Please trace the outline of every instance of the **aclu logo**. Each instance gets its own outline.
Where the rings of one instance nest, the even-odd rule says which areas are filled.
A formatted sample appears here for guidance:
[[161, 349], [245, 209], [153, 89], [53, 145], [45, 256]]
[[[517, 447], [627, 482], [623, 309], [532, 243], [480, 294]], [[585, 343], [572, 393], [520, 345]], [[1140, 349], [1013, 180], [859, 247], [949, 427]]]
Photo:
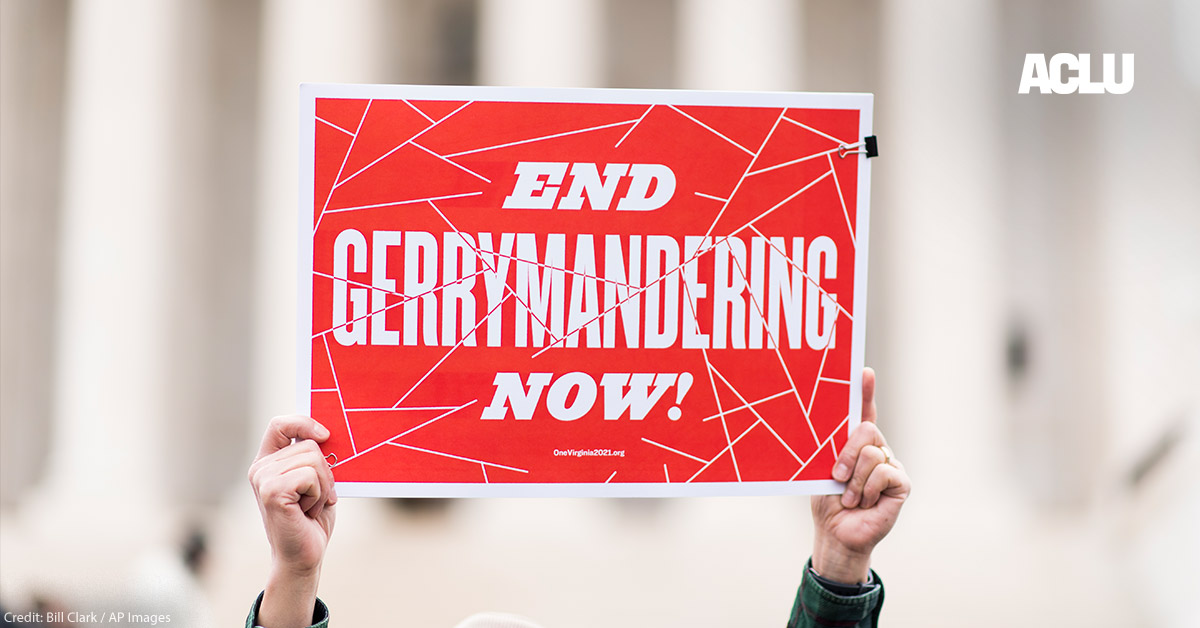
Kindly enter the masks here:
[[1040, 93], [1069, 94], [1075, 93], [1088, 94], [1126, 94], [1133, 88], [1135, 79], [1134, 54], [1128, 53], [1121, 55], [1120, 81], [1118, 80], [1115, 54], [1102, 54], [1102, 68], [1099, 81], [1092, 80], [1094, 70], [1092, 56], [1088, 54], [1057, 53], [1047, 61], [1045, 54], [1026, 54], [1018, 94], [1029, 94], [1031, 89], [1036, 88]]

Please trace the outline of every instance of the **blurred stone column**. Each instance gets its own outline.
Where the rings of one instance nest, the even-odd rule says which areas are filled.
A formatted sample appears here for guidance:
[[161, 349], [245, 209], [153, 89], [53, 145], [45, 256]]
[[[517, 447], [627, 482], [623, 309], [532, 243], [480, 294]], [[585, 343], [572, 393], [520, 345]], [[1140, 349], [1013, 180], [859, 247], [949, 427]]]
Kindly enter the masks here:
[[[892, 0], [881, 5], [880, 97], [876, 101], [875, 129], [880, 139], [880, 155], [873, 167], [871, 247], [867, 340], [878, 375], [879, 424], [914, 481], [913, 498], [891, 539], [881, 545], [873, 560], [893, 576], [889, 586], [899, 594], [898, 616], [922, 617], [923, 610], [937, 605], [938, 594], [919, 584], [963, 567], [964, 562], [984, 564], [987, 574], [1014, 573], [1016, 524], [1023, 510], [1004, 506], [1013, 503], [1012, 467], [1002, 428], [1004, 401], [1004, 284], [1000, 194], [1002, 190], [998, 96], [1017, 86], [996, 62], [997, 35], [993, 0], [937, 1]], [[982, 614], [965, 622], [982, 625]]]
[[257, 155], [255, 130], [258, 81], [259, 3], [235, 0], [182, 3], [184, 30], [174, 44], [180, 50], [171, 105], [170, 201], [162, 210], [170, 216], [169, 295], [166, 348], [170, 355], [167, 396], [171, 414], [163, 418], [165, 442], [188, 444], [172, 451], [164, 481], [169, 505], [198, 525], [220, 500], [231, 482], [244, 482], [245, 459], [242, 450], [229, 444], [240, 441], [248, 423], [253, 330], [251, 322], [252, 253]]
[[601, 29], [604, 22], [603, 6], [600, 0], [480, 0], [480, 79], [482, 83], [492, 85], [560, 87], [600, 87], [604, 79], [603, 34]]
[[607, 87], [662, 89], [675, 87], [677, 75], [677, 23], [680, 10], [679, 3], [674, 0], [608, 0], [604, 5], [604, 21], [605, 83]]
[[[993, 3], [985, 0], [961, 2], [883, 2], [881, 86], [888, 98], [876, 101], [876, 128], [881, 140], [881, 155], [874, 171], [872, 250], [881, 253], [870, 260], [873, 301], [869, 305], [867, 341], [877, 340], [881, 421], [913, 476], [922, 480], [920, 491], [945, 491], [957, 507], [976, 497], [966, 478], [992, 478], [1000, 486], [1007, 468], [1001, 422], [1003, 403], [1003, 289], [1005, 277], [1000, 248], [1000, 132], [996, 99], [1016, 86], [1007, 73], [997, 74]], [[874, 229], [876, 215], [881, 217], [881, 230]], [[971, 473], [955, 473], [950, 470], [971, 468]]]
[[[1200, 589], [1200, 574], [1185, 557], [1200, 556], [1200, 488], [1194, 477], [1200, 462], [1200, 279], [1200, 216], [1195, 199], [1200, 198], [1200, 115], [1200, 45], [1195, 34], [1200, 25], [1200, 6], [1193, 2], [1161, 0], [1134, 5], [1108, 0], [1097, 7], [1100, 44], [1091, 51], [1135, 54], [1136, 82], [1128, 94], [1098, 96], [1097, 199], [1097, 277], [1101, 279], [1096, 299], [1102, 322], [1098, 352], [1104, 357], [1096, 388], [1102, 389], [1107, 433], [1103, 471], [1092, 476], [1103, 482], [1098, 491], [1115, 523], [1110, 531], [1117, 562], [1151, 625], [1163, 628], [1186, 628], [1197, 623], [1190, 593]], [[1130, 23], [1142, 25], [1131, 34]]]
[[799, 44], [802, 48], [802, 88], [806, 91], [849, 92], [867, 92], [876, 94], [876, 116], [878, 120], [881, 103], [890, 101], [882, 83], [882, 3], [878, 0], [840, 0], [836, 2], [821, 2], [803, 3], [802, 32]]
[[693, 0], [679, 4], [680, 33], [678, 39], [678, 60], [680, 88], [695, 89], [793, 90], [802, 84], [802, 4], [793, 0]]
[[[253, 111], [258, 20], [256, 4], [224, 0], [208, 3], [180, 3], [169, 8], [132, 5], [98, 19], [82, 8], [71, 42], [90, 42], [92, 20], [108, 20], [100, 37], [115, 38], [151, 19], [162, 34], [113, 49], [102, 43], [109, 56], [73, 57], [66, 215], [62, 233], [63, 261], [62, 369], [58, 392], [68, 405], [62, 411], [74, 421], [86, 387], [132, 389], [146, 385], [134, 379], [124, 386], [123, 364], [132, 364], [148, 377], [156, 410], [149, 412], [150, 431], [136, 427], [156, 487], [168, 508], [196, 509], [211, 504], [242, 462], [229, 456], [228, 439], [245, 424], [248, 383], [250, 195], [253, 178]], [[104, 391], [115, 420], [126, 422], [121, 393]], [[103, 335], [105, 344], [88, 345], [96, 354], [80, 352], [78, 342]], [[96, 290], [102, 297], [81, 305], [73, 301], [84, 290]], [[105, 302], [113, 320], [98, 319], [88, 309]], [[77, 452], [55, 452], [59, 462], [76, 459]], [[74, 430], [61, 430], [56, 444], [79, 444], [64, 439]], [[130, 339], [140, 343], [135, 351], [121, 350]], [[116, 368], [97, 368], [94, 359]], [[99, 281], [71, 264], [102, 277]]]
[[[269, 0], [263, 3], [263, 31], [259, 102], [257, 216], [253, 241], [254, 253], [254, 350], [252, 418], [242, 451], [249, 457], [256, 449], [266, 424], [272, 416], [296, 412], [296, 323], [298, 268], [298, 132], [299, 84], [304, 82], [378, 83], [399, 81], [396, 71], [399, 33], [404, 33], [399, 15], [386, 0], [354, 0], [332, 3], [315, 0]], [[242, 485], [235, 488], [239, 495], [249, 495]]]
[[55, 299], [62, 160], [63, 97], [66, 65], [68, 5], [65, 0], [0, 0], [0, 209], [0, 395], [0, 509], [13, 508], [44, 472], [51, 429]]
[[[1101, 376], [1112, 439], [1106, 443], [1109, 454], [1123, 472], [1132, 471], [1172, 429], [1180, 427], [1188, 415], [1200, 416], [1200, 252], [1200, 215], [1196, 201], [1200, 196], [1200, 114], [1200, 74], [1189, 83], [1189, 73], [1200, 68], [1200, 46], [1193, 34], [1200, 25], [1200, 6], [1159, 0], [1135, 7], [1112, 1], [1104, 3], [1098, 18], [1105, 52], [1135, 53], [1136, 81], [1129, 94], [1101, 96], [1103, 107], [1097, 107], [1097, 127], [1106, 131], [1098, 139], [1097, 218], [1098, 278], [1102, 278], [1095, 295], [1105, 322], [1101, 334], [1106, 366]], [[1141, 19], [1155, 28], [1125, 36], [1129, 24]], [[1200, 495], [1200, 485], [1184, 480], [1179, 488], [1190, 487], [1193, 498]], [[1175, 38], [1159, 37], [1154, 33], [1174, 33]], [[1200, 440], [1200, 433], [1190, 432], [1187, 437]]]
[[171, 193], [172, 165], [180, 156], [173, 140], [176, 121], [172, 92], [178, 82], [180, 12], [174, 3], [143, 0], [122, 3], [120, 10], [100, 2], [74, 4], [70, 30], [65, 192], [61, 237], [58, 332], [57, 404], [49, 486], [72, 511], [120, 498], [124, 509], [161, 501], [161, 465], [170, 455], [160, 434], [170, 412], [165, 402], [170, 361], [165, 348], [168, 338], [168, 291], [176, 278], [169, 273], [171, 211], [178, 199]]
[[[164, 437], [172, 412], [168, 399], [173, 360], [167, 349], [172, 330], [169, 316], [171, 287], [187, 279], [173, 274], [172, 216], [179, 199], [173, 184], [181, 148], [174, 141], [179, 120], [173, 95], [182, 79], [180, 36], [187, 26], [178, 3], [135, 0], [120, 3], [82, 2], [70, 6], [63, 204], [59, 241], [53, 422], [47, 482], [22, 509], [23, 544], [31, 581], [44, 580], [47, 588], [95, 593], [118, 588], [129, 562], [162, 541], [170, 518], [165, 515], [164, 479], [174, 451], [191, 445]], [[22, 557], [10, 554], [6, 543], [5, 562], [22, 565]]]
[[[1098, 168], [1105, 154], [1099, 139], [1111, 131], [1096, 116], [1113, 99], [1106, 95], [1018, 94], [1018, 85], [1026, 54], [1106, 50], [1095, 26], [1103, 8], [1087, 0], [1047, 3], [1031, 0], [998, 3], [998, 16], [1006, 34], [1001, 49], [1005, 89], [996, 98], [1006, 132], [1003, 142], [1007, 160], [1000, 165], [1008, 185], [1000, 192], [1004, 207], [1002, 227], [1006, 272], [1004, 281], [1008, 355], [1007, 442], [1011, 448], [1012, 478], [1031, 502], [1041, 507], [1080, 510], [1093, 505], [1105, 473], [1111, 395], [1103, 383], [1106, 355], [1113, 340], [1106, 337], [1103, 295], [1110, 290], [1108, 273], [1101, 271], [1113, 252], [1101, 240], [1104, 199]], [[1083, 11], [1093, 16], [1087, 24], [1078, 20]]]

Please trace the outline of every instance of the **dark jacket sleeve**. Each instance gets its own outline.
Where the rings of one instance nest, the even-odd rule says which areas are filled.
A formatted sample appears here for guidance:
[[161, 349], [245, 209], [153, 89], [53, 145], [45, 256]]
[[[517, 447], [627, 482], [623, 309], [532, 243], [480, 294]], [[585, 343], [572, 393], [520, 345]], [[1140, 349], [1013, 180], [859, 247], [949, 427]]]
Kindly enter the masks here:
[[[313, 611], [312, 624], [311, 628], [327, 628], [329, 620], [329, 613], [325, 604], [318, 598]], [[252, 606], [246, 620], [246, 628], [254, 628], [258, 625], [257, 616], [263, 596], [261, 592]]]
[[848, 596], [838, 595], [826, 589], [812, 578], [806, 567], [787, 628], [877, 628], [878, 620], [884, 597], [884, 591], [882, 582], [874, 571], [871, 572], [874, 587], [860, 595]]

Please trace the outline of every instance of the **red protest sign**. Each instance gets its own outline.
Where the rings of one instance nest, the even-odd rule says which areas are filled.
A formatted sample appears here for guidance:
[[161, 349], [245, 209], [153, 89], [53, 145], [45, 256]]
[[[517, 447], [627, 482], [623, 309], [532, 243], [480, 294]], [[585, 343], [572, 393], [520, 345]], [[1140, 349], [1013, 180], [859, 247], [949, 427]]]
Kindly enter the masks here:
[[866, 272], [868, 161], [851, 149], [870, 133], [871, 96], [849, 95], [309, 85], [302, 87], [301, 268], [301, 395], [304, 408], [334, 433], [326, 445], [342, 495], [660, 495], [836, 492], [831, 465], [859, 413]]

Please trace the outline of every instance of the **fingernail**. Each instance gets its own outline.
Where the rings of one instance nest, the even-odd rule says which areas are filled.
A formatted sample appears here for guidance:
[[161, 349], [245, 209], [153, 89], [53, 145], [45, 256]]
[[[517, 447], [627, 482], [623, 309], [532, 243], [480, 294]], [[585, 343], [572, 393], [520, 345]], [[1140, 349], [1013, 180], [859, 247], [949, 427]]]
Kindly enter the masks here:
[[316, 431], [318, 436], [322, 438], [326, 438], [330, 436], [330, 432], [325, 426], [318, 424]]
[[842, 497], [842, 503], [843, 507], [848, 508], [854, 507], [856, 500], [855, 492], [847, 490]]
[[849, 468], [845, 463], [838, 462], [833, 471], [833, 478], [839, 481], [845, 481], [849, 479], [850, 472]]

